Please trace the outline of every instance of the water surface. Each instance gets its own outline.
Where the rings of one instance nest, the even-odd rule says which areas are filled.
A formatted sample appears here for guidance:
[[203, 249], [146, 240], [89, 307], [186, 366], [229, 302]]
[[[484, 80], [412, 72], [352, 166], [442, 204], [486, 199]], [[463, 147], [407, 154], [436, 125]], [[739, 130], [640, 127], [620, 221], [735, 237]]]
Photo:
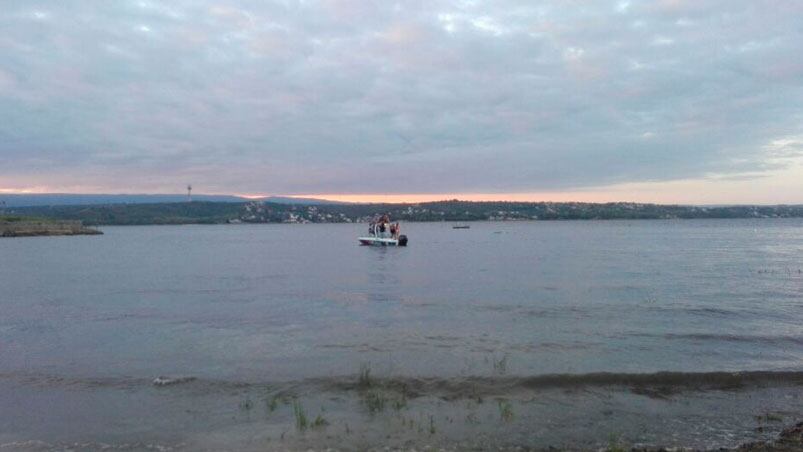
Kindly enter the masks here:
[[[462, 440], [512, 441], [526, 445], [591, 445], [608, 440], [606, 430], [628, 432], [628, 425], [683, 399], [692, 408], [641, 433], [628, 433], [631, 442], [670, 445], [718, 445], [753, 437], [753, 412], [779, 410], [793, 420], [803, 363], [803, 220], [743, 220], [472, 223], [470, 230], [453, 230], [450, 223], [403, 224], [411, 244], [406, 248], [357, 247], [364, 225], [266, 225], [103, 227], [104, 236], [0, 239], [0, 407], [0, 443], [39, 440], [55, 446], [77, 440], [126, 444], [224, 444], [238, 448], [263, 447], [280, 436], [291, 445], [320, 446], [336, 431], [334, 442], [386, 440], [366, 434], [380, 423], [398, 444], [432, 442], [453, 445]], [[655, 392], [664, 382], [657, 376], [640, 392], [627, 382], [596, 384], [591, 373], [652, 374], [663, 371], [694, 375], [741, 371], [775, 372], [779, 377], [748, 384], [763, 396], [718, 399], [722, 386], [682, 384], [684, 391]], [[363, 393], [348, 386], [363, 367], [388, 384], [404, 384], [408, 404], [392, 415], [366, 412]], [[270, 398], [279, 394], [305, 399], [315, 413], [329, 404], [329, 433], [297, 433], [286, 405], [270, 410]], [[695, 434], [689, 415], [705, 416], [705, 403], [728, 403], [740, 414], [711, 432]], [[588, 389], [568, 396], [563, 385], [526, 386], [527, 378], [566, 373], [582, 376], [574, 386]], [[557, 428], [595, 413], [609, 425], [580, 439]], [[152, 386], [157, 376], [194, 377], [194, 381], [167, 387]], [[392, 423], [404, 417], [421, 417], [407, 438]], [[501, 419], [497, 399], [515, 402], [515, 419]], [[470, 408], [471, 390], [493, 400]], [[438, 418], [434, 435], [426, 427], [430, 415]], [[529, 435], [535, 424], [554, 434]], [[535, 392], [553, 401], [532, 402]], [[248, 401], [260, 403], [259, 417]], [[493, 418], [473, 423], [471, 415]]]

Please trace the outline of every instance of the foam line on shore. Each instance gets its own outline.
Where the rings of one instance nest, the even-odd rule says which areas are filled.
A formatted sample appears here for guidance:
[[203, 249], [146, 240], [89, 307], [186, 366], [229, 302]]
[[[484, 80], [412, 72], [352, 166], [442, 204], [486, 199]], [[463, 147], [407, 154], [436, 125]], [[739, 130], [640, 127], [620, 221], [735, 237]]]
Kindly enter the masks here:
[[356, 376], [343, 376], [312, 378], [296, 381], [274, 382], [256, 382], [208, 379], [184, 376], [149, 378], [111, 377], [83, 378], [31, 373], [0, 373], [0, 381], [5, 380], [28, 386], [74, 389], [121, 389], [152, 388], [162, 391], [185, 387], [209, 392], [242, 389], [261, 388], [288, 394], [301, 394], [317, 392], [349, 392], [365, 390], [370, 388], [403, 392], [409, 397], [437, 397], [445, 399], [455, 399], [482, 396], [500, 396], [551, 389], [570, 389], [620, 387], [639, 393], [661, 397], [684, 391], [703, 390], [741, 390], [759, 387], [803, 385], [803, 371], [747, 371], [743, 372], [666, 372], [644, 373], [613, 373], [607, 372], [576, 374], [551, 374], [527, 376], [476, 376], [447, 378], [431, 377], [373, 377], [368, 381], [362, 381]]

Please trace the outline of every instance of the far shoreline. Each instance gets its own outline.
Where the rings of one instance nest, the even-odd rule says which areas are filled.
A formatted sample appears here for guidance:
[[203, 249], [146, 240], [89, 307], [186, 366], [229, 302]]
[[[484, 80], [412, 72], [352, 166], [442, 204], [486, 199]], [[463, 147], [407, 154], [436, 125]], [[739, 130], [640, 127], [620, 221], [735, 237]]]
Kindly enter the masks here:
[[[403, 224], [488, 224], [495, 223], [500, 224], [547, 223], [598, 223], [635, 222], [641, 223], [656, 222], [674, 222], [683, 223], [696, 221], [707, 222], [744, 221], [748, 220], [761, 221], [785, 221], [803, 220], [803, 217], [754, 218], [746, 217], [738, 217], [734, 218], [602, 218], [580, 219], [519, 219], [497, 220], [444, 220], [440, 221], [410, 220], [403, 221]], [[351, 225], [360, 226], [368, 223], [356, 222], [239, 222], [234, 223], [230, 222], [185, 222], [183, 223], [127, 223], [123, 224], [105, 223], [97, 223], [89, 224], [88, 227], [96, 228], [101, 227], [157, 226], [248, 226], [271, 225], [301, 226], [318, 225]]]
[[241, 203], [203, 201], [138, 204], [68, 205], [18, 207], [6, 210], [5, 215], [44, 218], [54, 221], [81, 221], [85, 226], [134, 225], [264, 223], [287, 223], [294, 224], [317, 223], [349, 223], [364, 224], [381, 214], [401, 223], [457, 222], [461, 223], [493, 221], [516, 222], [527, 221], [656, 220], [803, 218], [803, 206], [731, 206], [709, 207], [628, 203], [556, 203], [468, 202], [452, 200], [440, 202], [413, 204], [291, 204], [254, 201]]

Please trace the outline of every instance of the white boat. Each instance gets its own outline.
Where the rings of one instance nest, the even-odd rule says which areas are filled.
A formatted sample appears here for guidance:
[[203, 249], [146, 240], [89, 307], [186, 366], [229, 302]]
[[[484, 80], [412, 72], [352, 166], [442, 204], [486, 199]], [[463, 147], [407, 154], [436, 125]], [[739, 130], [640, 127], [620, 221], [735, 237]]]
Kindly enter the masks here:
[[[406, 236], [402, 236], [398, 239], [391, 238], [387, 238], [372, 236], [366, 236], [360, 237], [358, 239], [361, 245], [372, 246], [406, 246]], [[404, 237], [404, 244], [400, 244], [402, 237]]]
[[408, 241], [407, 236], [399, 234], [400, 228], [399, 223], [391, 224], [387, 215], [385, 215], [376, 220], [371, 222], [369, 226], [369, 235], [358, 237], [359, 244], [367, 246], [406, 246]]

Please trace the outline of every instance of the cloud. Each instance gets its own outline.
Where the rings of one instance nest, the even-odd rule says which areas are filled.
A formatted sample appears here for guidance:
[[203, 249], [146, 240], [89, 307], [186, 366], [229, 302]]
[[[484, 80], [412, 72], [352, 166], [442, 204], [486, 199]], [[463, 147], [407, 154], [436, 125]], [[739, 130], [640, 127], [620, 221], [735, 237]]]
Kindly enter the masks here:
[[210, 192], [305, 193], [526, 192], [678, 180], [769, 171], [791, 163], [768, 151], [769, 144], [801, 135], [803, 95], [803, 33], [796, 20], [803, 8], [789, 2], [737, 0], [628, 2], [473, 2], [444, 0], [401, 2], [335, 0], [275, 1], [75, 2], [14, 0], [0, 10], [0, 125], [0, 187], [92, 187], [100, 191], [161, 191], [191, 183]]

